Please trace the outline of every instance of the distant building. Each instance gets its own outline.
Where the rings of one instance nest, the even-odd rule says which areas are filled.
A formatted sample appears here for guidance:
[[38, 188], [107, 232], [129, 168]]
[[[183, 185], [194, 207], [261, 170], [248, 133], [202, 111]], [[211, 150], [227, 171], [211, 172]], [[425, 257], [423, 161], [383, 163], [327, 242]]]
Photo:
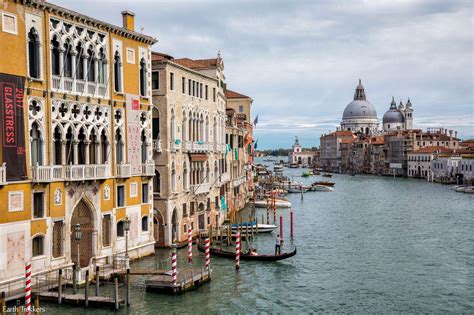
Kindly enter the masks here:
[[431, 171], [432, 163], [431, 163], [440, 153], [452, 153], [453, 149], [449, 149], [443, 146], [428, 146], [409, 152], [408, 151], [407, 174], [408, 177], [425, 178], [429, 179], [432, 175], [432, 169]]
[[292, 147], [293, 151], [289, 153], [288, 162], [291, 163], [298, 164], [296, 165], [301, 166], [305, 165], [311, 167], [315, 165], [315, 163], [316, 159], [319, 154], [318, 154], [317, 150], [304, 150], [300, 144], [298, 138], [299, 137], [295, 137], [295, 142]]
[[405, 130], [412, 129], [413, 121], [413, 117], [412, 115], [413, 111], [413, 107], [409, 98], [405, 108], [401, 100], [398, 109], [393, 96], [392, 101], [389, 110], [384, 114], [383, 119], [383, 131], [386, 132], [398, 130]]
[[339, 130], [326, 135], [324, 133], [320, 138], [320, 161], [322, 169], [331, 170], [336, 170], [340, 171], [342, 167], [341, 150], [341, 145], [343, 142], [345, 147], [347, 143], [355, 140], [356, 138], [352, 131], [346, 130]]

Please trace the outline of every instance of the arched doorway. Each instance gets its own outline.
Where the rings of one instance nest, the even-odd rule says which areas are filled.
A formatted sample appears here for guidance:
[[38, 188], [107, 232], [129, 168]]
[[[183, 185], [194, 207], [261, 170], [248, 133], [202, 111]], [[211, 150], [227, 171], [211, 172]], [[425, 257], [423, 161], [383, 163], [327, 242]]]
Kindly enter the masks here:
[[74, 238], [74, 228], [76, 224], [81, 224], [82, 236], [79, 245], [79, 256], [80, 254], [79, 264], [81, 268], [87, 267], [93, 254], [93, 215], [91, 210], [87, 204], [82, 200], [78, 204], [72, 214], [71, 221], [71, 261], [77, 265], [78, 261], [78, 256], [77, 258], [78, 250], [78, 242]]
[[165, 243], [164, 238], [164, 221], [162, 216], [160, 212], [158, 212], [155, 208], [153, 220], [154, 225], [153, 226], [154, 228], [153, 233], [154, 231], [155, 247], [164, 247]]

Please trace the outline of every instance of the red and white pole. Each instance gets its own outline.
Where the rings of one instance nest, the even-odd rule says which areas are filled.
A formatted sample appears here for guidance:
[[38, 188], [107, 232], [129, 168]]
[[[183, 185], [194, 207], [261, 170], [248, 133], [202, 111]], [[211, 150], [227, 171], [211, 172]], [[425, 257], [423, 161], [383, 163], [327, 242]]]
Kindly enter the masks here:
[[208, 269], [209, 269], [210, 265], [210, 240], [211, 239], [207, 238], [205, 240], [205, 268]]
[[188, 261], [191, 262], [192, 262], [192, 251], [193, 247], [192, 240], [192, 230], [191, 226], [189, 226], [188, 231]]
[[274, 194], [273, 199], [273, 212], [274, 220], [274, 224], [276, 224], [276, 219], [277, 221], [276, 216], [276, 198]]
[[241, 269], [240, 268], [240, 232], [238, 231], [236, 235], [236, 252], [235, 265], [237, 270]]
[[290, 215], [290, 235], [292, 241], [293, 239], [293, 234], [294, 236], [293, 231], [293, 208], [291, 208]]
[[283, 239], [283, 218], [281, 214], [280, 217], [280, 238]]
[[27, 262], [26, 264], [25, 271], [25, 313], [26, 315], [30, 315], [31, 313], [31, 271], [32, 265], [31, 267], [31, 262]]
[[177, 247], [173, 246], [171, 257], [171, 261], [172, 265], [171, 264], [172, 270], [172, 284], [175, 286], [177, 283], [177, 259], [176, 248]]

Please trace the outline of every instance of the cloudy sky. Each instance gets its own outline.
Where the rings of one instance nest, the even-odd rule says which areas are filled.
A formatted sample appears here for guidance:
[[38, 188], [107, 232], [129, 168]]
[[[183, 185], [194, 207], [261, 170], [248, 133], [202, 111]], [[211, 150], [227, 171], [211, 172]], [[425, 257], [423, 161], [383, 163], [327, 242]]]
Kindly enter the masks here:
[[414, 124], [416, 128], [443, 127], [458, 130], [463, 138], [474, 137], [474, 48], [473, 5], [471, 1], [422, 0], [404, 1], [382, 0], [314, 1], [198, 0], [105, 0], [50, 0], [54, 3], [121, 26], [121, 11], [127, 9], [136, 13], [135, 28], [159, 39], [153, 50], [170, 54], [175, 57], [208, 58], [216, 56], [220, 49], [224, 61], [228, 88], [250, 96], [254, 99], [252, 115], [259, 114], [259, 123], [255, 132], [260, 148], [290, 147], [297, 134], [304, 146], [319, 145], [319, 136], [338, 127], [345, 106], [351, 101], [357, 81], [361, 77], [369, 101], [375, 105], [380, 120], [389, 106], [392, 96], [399, 102], [410, 97], [414, 107]]

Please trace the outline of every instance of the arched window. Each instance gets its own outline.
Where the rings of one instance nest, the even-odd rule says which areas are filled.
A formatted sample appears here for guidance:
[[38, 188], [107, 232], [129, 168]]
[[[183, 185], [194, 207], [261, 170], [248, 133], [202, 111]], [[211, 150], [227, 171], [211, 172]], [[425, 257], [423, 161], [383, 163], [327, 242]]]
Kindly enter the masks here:
[[86, 61], [87, 60], [85, 55], [84, 48], [80, 42], [76, 47], [77, 54], [76, 65], [76, 79], [83, 80], [85, 79], [84, 74], [84, 68]]
[[38, 34], [34, 28], [31, 28], [28, 34], [28, 50], [29, 72], [29, 76], [33, 78], [40, 78], [41, 74], [40, 69], [40, 42]]
[[140, 79], [139, 77], [140, 83], [140, 93], [142, 96], [146, 96], [146, 63], [144, 58], [142, 58], [140, 62]]
[[187, 139], [187, 120], [185, 111], [183, 111], [182, 116], [183, 116], [182, 123], [182, 141], [186, 141]]
[[73, 162], [73, 155], [74, 157], [73, 151], [73, 147], [72, 143], [73, 135], [72, 129], [70, 126], [66, 134], [66, 160], [68, 165], [72, 164]]
[[95, 82], [96, 81], [96, 77], [95, 64], [96, 60], [94, 52], [90, 49], [87, 52], [87, 53], [89, 57], [88, 66], [87, 77], [87, 81], [91, 82]]
[[173, 161], [171, 169], [171, 191], [174, 192], [176, 191], [176, 171], [175, 164]]
[[153, 189], [154, 193], [159, 194], [160, 194], [161, 190], [161, 181], [160, 174], [156, 169], [155, 172], [155, 176], [153, 178]]
[[122, 68], [122, 64], [120, 55], [118, 51], [116, 51], [114, 57], [114, 90], [117, 92], [121, 92], [122, 90], [122, 74], [121, 72]]
[[141, 160], [142, 158], [142, 163], [145, 164], [147, 160], [147, 141], [145, 131], [144, 129], [141, 133], [141, 149], [142, 153]]
[[35, 121], [35, 123], [33, 123], [30, 131], [31, 151], [31, 164], [32, 166], [39, 165], [43, 165], [42, 152], [42, 139], [38, 126]]
[[100, 145], [101, 163], [103, 164], [107, 163], [108, 159], [108, 140], [104, 130], [103, 130], [100, 137]]
[[174, 142], [176, 140], [175, 131], [175, 117], [174, 112], [175, 111], [171, 110], [171, 120], [170, 124], [171, 140]]
[[189, 189], [188, 184], [189, 186], [189, 178], [187, 164], [185, 160], [183, 167], [183, 188], [184, 190], [188, 190]]
[[44, 237], [42, 236], [37, 236], [33, 238], [32, 243], [32, 257], [44, 255]]
[[56, 127], [53, 136], [53, 143], [54, 147], [53, 151], [54, 157], [53, 157], [55, 166], [56, 165], [61, 165], [62, 163], [62, 146], [61, 133], [60, 129], [57, 125]]
[[96, 133], [94, 129], [92, 129], [90, 137], [89, 152], [89, 164], [98, 164], [96, 153], [97, 143], [97, 137]]
[[84, 129], [82, 127], [80, 131], [79, 130], [78, 140], [79, 140], [77, 148], [78, 152], [78, 164], [86, 164], [85, 157], [85, 139], [86, 137], [84, 133]]
[[208, 160], [206, 163], [206, 170], [205, 177], [205, 181], [209, 183], [210, 179], [210, 168]]
[[152, 132], [153, 140], [158, 140], [160, 137], [160, 125], [159, 112], [155, 107], [152, 112]]
[[123, 149], [124, 145], [123, 140], [122, 133], [120, 129], [117, 129], [115, 138], [116, 146], [116, 163], [118, 164], [122, 164], [124, 160], [124, 154]]
[[99, 53], [98, 64], [98, 81], [101, 85], [102, 84], [106, 83], [106, 63], [107, 65], [106, 56], [103, 48], [101, 48]]
[[60, 46], [56, 36], [54, 36], [51, 41], [51, 64], [52, 70], [51, 68], [52, 75], [54, 75], [59, 76], [61, 72], [60, 65], [60, 55], [59, 46]]
[[64, 68], [63, 73], [65, 77], [72, 77], [72, 46], [68, 40], [65, 44], [64, 47], [64, 52], [65, 50], [64, 57], [63, 66]]
[[119, 221], [118, 220], [116, 228], [117, 227], [116, 231], [117, 237], [121, 237], [125, 236], [124, 229], [124, 223], [123, 221]]
[[142, 231], [148, 231], [148, 216], [144, 216], [143, 218], [142, 216], [142, 223], [141, 221], [142, 227]]

